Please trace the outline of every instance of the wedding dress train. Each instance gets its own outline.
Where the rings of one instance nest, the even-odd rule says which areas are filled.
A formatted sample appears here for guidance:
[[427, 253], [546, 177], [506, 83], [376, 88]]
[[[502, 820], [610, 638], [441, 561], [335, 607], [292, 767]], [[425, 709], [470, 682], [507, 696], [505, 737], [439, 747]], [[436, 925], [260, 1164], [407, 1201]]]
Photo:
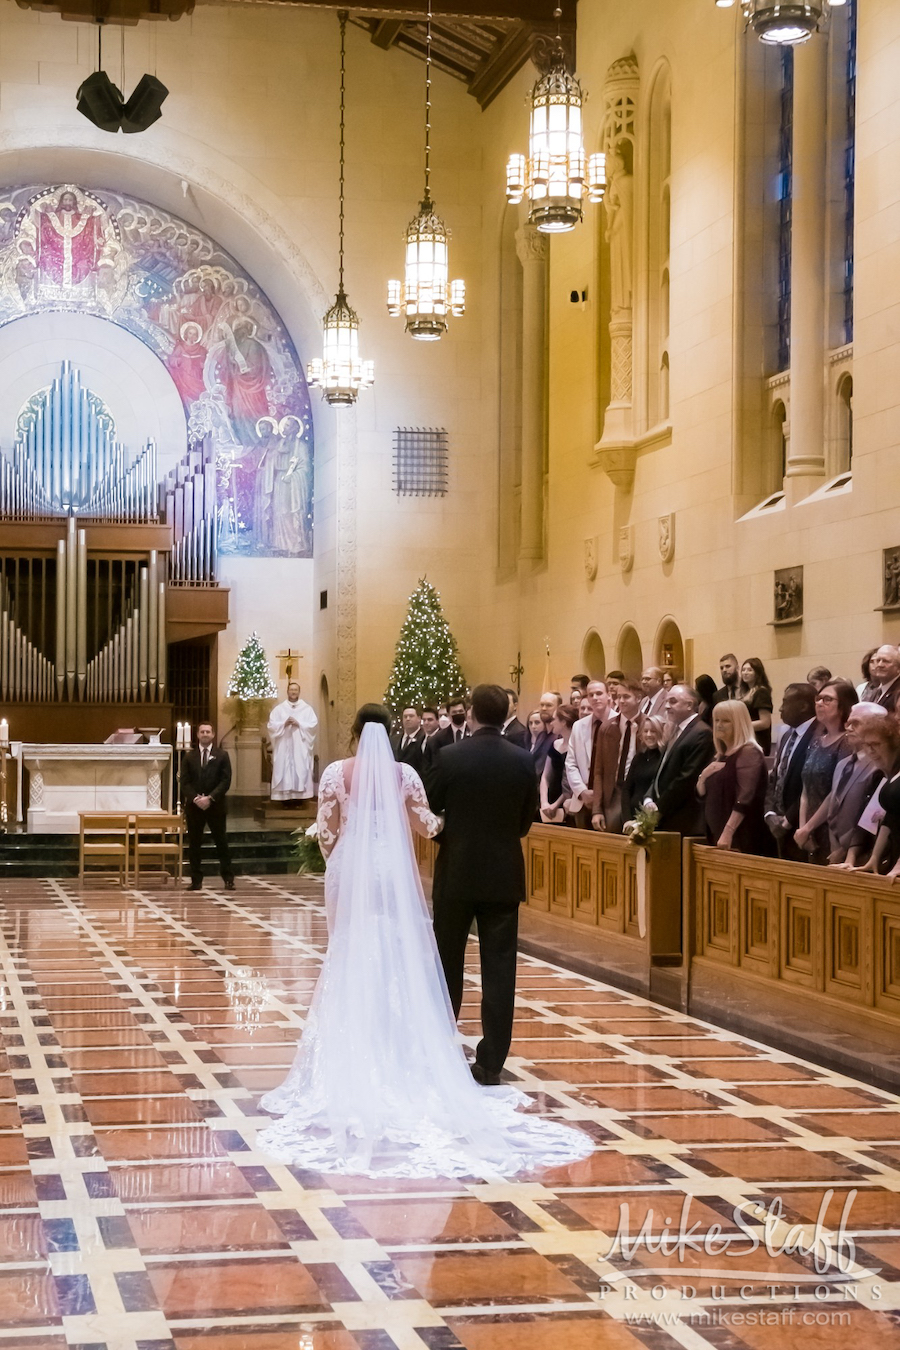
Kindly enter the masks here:
[[406, 803], [424, 820], [429, 814], [420, 779], [411, 768], [394, 762], [386, 730], [373, 722], [363, 728], [348, 800], [340, 767], [340, 837], [332, 886], [329, 943], [293, 1067], [284, 1083], [262, 1099], [263, 1109], [282, 1117], [258, 1133], [257, 1148], [276, 1159], [311, 1170], [377, 1177], [502, 1176], [575, 1162], [594, 1151], [594, 1141], [576, 1129], [519, 1111], [530, 1099], [512, 1088], [482, 1088], [474, 1082], [459, 1040], [415, 861]]

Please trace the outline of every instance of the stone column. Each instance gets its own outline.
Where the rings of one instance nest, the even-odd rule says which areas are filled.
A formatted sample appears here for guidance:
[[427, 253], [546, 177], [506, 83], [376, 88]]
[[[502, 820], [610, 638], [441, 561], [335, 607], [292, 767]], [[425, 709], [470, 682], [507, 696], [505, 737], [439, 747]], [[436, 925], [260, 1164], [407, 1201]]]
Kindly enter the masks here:
[[825, 391], [826, 261], [825, 257], [827, 101], [827, 40], [820, 36], [794, 50], [792, 189], [790, 416], [791, 431], [786, 470], [786, 486], [791, 502], [802, 498], [819, 486], [825, 473]]
[[521, 512], [520, 560], [542, 559], [544, 552], [544, 473], [546, 362], [546, 304], [548, 249], [548, 240], [532, 226], [523, 226], [516, 233], [517, 253], [523, 269], [522, 352]]

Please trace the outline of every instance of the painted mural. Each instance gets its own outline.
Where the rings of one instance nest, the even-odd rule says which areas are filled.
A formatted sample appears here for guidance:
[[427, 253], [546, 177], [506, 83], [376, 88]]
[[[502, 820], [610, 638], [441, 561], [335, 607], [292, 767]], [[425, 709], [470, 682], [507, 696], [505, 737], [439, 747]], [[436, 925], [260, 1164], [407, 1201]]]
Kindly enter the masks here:
[[308, 390], [297, 352], [268, 298], [233, 258], [200, 230], [156, 207], [119, 194], [66, 185], [18, 187], [0, 192], [0, 326], [41, 310], [83, 312], [104, 318], [128, 330], [153, 350], [170, 373], [186, 409], [189, 448], [206, 444], [216, 459], [219, 552], [259, 556], [312, 556], [313, 434]]

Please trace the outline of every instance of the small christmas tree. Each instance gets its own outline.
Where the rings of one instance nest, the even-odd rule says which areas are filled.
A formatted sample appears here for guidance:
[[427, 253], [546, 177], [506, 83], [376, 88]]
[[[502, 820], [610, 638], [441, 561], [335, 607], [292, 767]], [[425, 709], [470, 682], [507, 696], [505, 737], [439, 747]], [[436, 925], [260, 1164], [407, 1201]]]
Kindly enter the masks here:
[[446, 702], [447, 698], [467, 689], [465, 677], [459, 663], [457, 645], [444, 616], [439, 595], [434, 586], [423, 578], [410, 597], [408, 610], [398, 639], [393, 666], [384, 700], [396, 716], [404, 706], [438, 705]]
[[245, 702], [275, 698], [278, 692], [272, 677], [263, 647], [255, 630], [242, 646], [226, 691], [226, 697]]

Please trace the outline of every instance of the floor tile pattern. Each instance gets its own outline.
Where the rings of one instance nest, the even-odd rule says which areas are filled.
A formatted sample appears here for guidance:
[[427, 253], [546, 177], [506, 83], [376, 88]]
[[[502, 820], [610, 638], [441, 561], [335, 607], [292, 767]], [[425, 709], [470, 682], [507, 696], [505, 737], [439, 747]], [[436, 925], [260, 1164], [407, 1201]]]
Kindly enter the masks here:
[[[255, 1148], [260, 1096], [287, 1074], [327, 941], [320, 882], [295, 878], [244, 878], [237, 893], [79, 889], [68, 882], [8, 881], [0, 886], [0, 1350], [488, 1350], [741, 1350], [900, 1347], [900, 1099], [534, 958], [522, 956], [510, 1079], [532, 1098], [532, 1110], [577, 1124], [593, 1136], [598, 1150], [582, 1164], [510, 1180], [487, 1176], [411, 1183], [324, 1176], [276, 1163]], [[817, 1270], [810, 1246], [818, 1218], [826, 1234], [845, 1233], [845, 1272]], [[460, 1030], [471, 1047], [478, 1034], [478, 984], [474, 948]], [[710, 1254], [669, 1240], [683, 1228], [720, 1235]], [[629, 1235], [644, 1234], [631, 1253], [612, 1249], [627, 1205]]]

